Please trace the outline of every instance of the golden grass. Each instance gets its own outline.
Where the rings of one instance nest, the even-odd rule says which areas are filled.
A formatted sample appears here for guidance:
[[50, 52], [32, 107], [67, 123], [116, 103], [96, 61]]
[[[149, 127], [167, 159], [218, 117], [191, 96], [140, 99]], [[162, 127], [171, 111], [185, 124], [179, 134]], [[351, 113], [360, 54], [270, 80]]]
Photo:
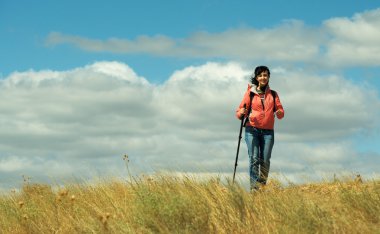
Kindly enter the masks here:
[[222, 183], [219, 178], [213, 178], [206, 181], [201, 181], [187, 177], [181, 178], [165, 175], [156, 175], [152, 177], [135, 178], [132, 183], [115, 180], [100, 182], [95, 185], [85, 184], [69, 184], [54, 190], [49, 185], [25, 183], [20, 192], [12, 192], [0, 196], [0, 233], [380, 233], [380, 180], [374, 180], [365, 182], [354, 180], [284, 186], [280, 182], [273, 180], [261, 191], [249, 193], [242, 186], [228, 182]]

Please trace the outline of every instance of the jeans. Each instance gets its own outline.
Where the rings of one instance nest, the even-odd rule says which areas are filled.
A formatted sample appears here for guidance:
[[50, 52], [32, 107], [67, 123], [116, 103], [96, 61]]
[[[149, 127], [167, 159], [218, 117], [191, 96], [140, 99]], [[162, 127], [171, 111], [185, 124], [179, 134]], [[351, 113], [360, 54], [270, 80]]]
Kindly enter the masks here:
[[274, 130], [259, 129], [254, 127], [249, 126], [245, 128], [245, 139], [247, 146], [248, 150], [249, 162], [249, 169], [250, 181], [251, 189], [257, 189], [258, 183], [265, 185], [267, 181], [268, 176], [270, 167], [270, 162], [271, 154], [274, 143]]

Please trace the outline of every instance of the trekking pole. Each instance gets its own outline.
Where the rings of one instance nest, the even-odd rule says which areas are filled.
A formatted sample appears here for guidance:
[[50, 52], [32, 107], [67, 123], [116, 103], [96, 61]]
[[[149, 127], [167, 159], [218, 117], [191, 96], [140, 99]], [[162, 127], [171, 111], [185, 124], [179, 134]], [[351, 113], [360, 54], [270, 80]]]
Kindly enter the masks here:
[[[242, 131], [244, 120], [245, 118], [243, 117], [241, 121], [239, 136], [238, 143], [237, 151], [236, 156], [234, 168], [233, 178], [233, 182], [234, 184], [236, 170], [238, 163], [238, 157], [240, 146], [240, 144], [242, 136]], [[246, 104], [244, 104], [244, 109], [246, 108]]]

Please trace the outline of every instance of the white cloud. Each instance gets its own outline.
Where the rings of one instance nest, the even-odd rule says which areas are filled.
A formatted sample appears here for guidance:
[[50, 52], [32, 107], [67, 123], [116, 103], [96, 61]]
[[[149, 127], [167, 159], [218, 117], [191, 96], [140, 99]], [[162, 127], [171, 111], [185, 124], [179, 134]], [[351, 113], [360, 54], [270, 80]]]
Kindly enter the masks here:
[[[1, 81], [0, 88], [0, 154], [1, 158], [0, 176], [13, 181], [12, 177], [30, 173], [33, 178], [51, 177], [68, 178], [79, 173], [80, 177], [95, 174], [126, 174], [121, 155], [130, 154], [131, 167], [134, 173], [159, 170], [217, 173], [227, 173], [232, 171], [240, 125], [234, 114], [247, 86], [248, 77], [252, 72], [237, 63], [210, 63], [177, 71], [162, 85], [152, 85], [144, 78], [139, 76], [125, 64], [117, 62], [98, 62], [91, 65], [67, 71], [30, 71], [15, 73]], [[356, 85], [342, 77], [334, 76], [320, 76], [302, 71], [289, 71], [283, 68], [272, 68], [271, 86], [278, 91], [286, 112], [285, 119], [276, 122], [276, 143], [273, 159], [274, 171], [286, 171], [290, 174], [302, 172], [305, 164], [327, 172], [343, 169], [347, 162], [357, 160], [354, 146], [346, 143], [347, 139], [357, 132], [368, 131], [375, 126], [377, 110], [372, 105], [380, 102], [369, 88]], [[247, 161], [244, 139], [242, 143], [240, 172], [245, 170]], [[329, 163], [328, 167], [318, 167], [323, 163]]]
[[326, 44], [327, 48], [327, 59], [330, 65], [348, 66], [353, 65], [376, 66], [380, 66], [380, 8], [377, 9], [356, 14], [350, 19], [348, 18], [335, 18], [324, 21], [324, 26], [331, 36], [331, 40]]
[[168, 37], [161, 35], [150, 37], [144, 35], [138, 37], [134, 40], [121, 39], [117, 38], [111, 38], [106, 41], [97, 40], [81, 37], [79, 36], [67, 35], [57, 32], [53, 32], [48, 35], [46, 42], [47, 46], [65, 43], [73, 44], [85, 50], [92, 51], [108, 51], [118, 53], [145, 53], [160, 54], [164, 54], [172, 50], [176, 47], [176, 41]]
[[327, 141], [352, 134], [359, 131], [364, 130], [368, 131], [376, 126], [376, 120], [373, 114], [378, 112], [373, 107], [379, 104], [376, 92], [370, 88], [362, 84], [355, 84], [335, 75], [329, 75], [321, 76], [310, 74], [303, 70], [291, 71], [285, 73], [275, 74], [273, 81], [278, 89], [284, 100], [284, 105], [287, 109], [287, 118], [277, 127], [288, 140], [312, 140]]
[[146, 54], [167, 57], [196, 58], [205, 58], [209, 59], [220, 58], [249, 61], [256, 60], [286, 63], [291, 62], [309, 63], [327, 67], [346, 67], [358, 65], [371, 66], [380, 66], [380, 60], [380, 14], [380, 8], [369, 11], [358, 13], [351, 18], [333, 18], [325, 20], [319, 27], [311, 27], [298, 20], [289, 20], [271, 28], [264, 28], [260, 29], [247, 27], [232, 28], [222, 32], [212, 33], [203, 31], [194, 33], [187, 37], [181, 38], [173, 38], [163, 35], [150, 36], [146, 35], [139, 36], [134, 39], [126, 39], [112, 38], [105, 40], [100, 40], [54, 32], [50, 33], [46, 39], [46, 45], [51, 46], [62, 44], [71, 44], [84, 50], [93, 52], [104, 51], [116, 53], [129, 53]]
[[24, 161], [17, 157], [8, 157], [0, 159], [0, 172], [11, 172], [17, 170], [19, 170], [25, 167], [25, 165], [29, 165], [31, 163], [28, 161]]
[[46, 45], [51, 46], [65, 43], [74, 45], [84, 50], [91, 51], [107, 51], [117, 53], [142, 53], [156, 55], [160, 56], [202, 58], [222, 57], [236, 59], [257, 59], [299, 61], [304, 60], [309, 60], [317, 55], [319, 42], [323, 39], [317, 30], [315, 31], [304, 26], [301, 21], [287, 21], [283, 24], [274, 29], [264, 29], [260, 30], [251, 28], [242, 28], [232, 29], [219, 33], [197, 32], [186, 38], [177, 39], [161, 35], [151, 36], [139, 36], [135, 40], [111, 38], [105, 41], [64, 34], [57, 32], [53, 32], [48, 35], [46, 39]]

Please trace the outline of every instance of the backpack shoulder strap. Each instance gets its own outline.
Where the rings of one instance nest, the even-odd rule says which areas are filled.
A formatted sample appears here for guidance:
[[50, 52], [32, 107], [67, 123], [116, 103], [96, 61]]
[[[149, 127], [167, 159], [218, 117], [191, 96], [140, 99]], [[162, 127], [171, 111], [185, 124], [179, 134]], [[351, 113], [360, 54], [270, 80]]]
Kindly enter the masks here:
[[247, 106], [248, 109], [248, 113], [246, 118], [244, 122], [244, 126], [243, 124], [244, 128], [247, 122], [248, 122], [249, 116], [251, 112], [252, 107], [251, 109], [251, 107], [253, 98], [255, 94], [254, 92], [250, 92], [250, 100], [248, 108]]
[[273, 98], [273, 104], [274, 102], [273, 108], [273, 112], [276, 112], [276, 108], [277, 110], [276, 106], [276, 102], [275, 102], [277, 94], [276, 91], [272, 90], [271, 91]]
[[250, 106], [252, 103], [252, 101], [255, 94], [254, 92], [250, 92]]

